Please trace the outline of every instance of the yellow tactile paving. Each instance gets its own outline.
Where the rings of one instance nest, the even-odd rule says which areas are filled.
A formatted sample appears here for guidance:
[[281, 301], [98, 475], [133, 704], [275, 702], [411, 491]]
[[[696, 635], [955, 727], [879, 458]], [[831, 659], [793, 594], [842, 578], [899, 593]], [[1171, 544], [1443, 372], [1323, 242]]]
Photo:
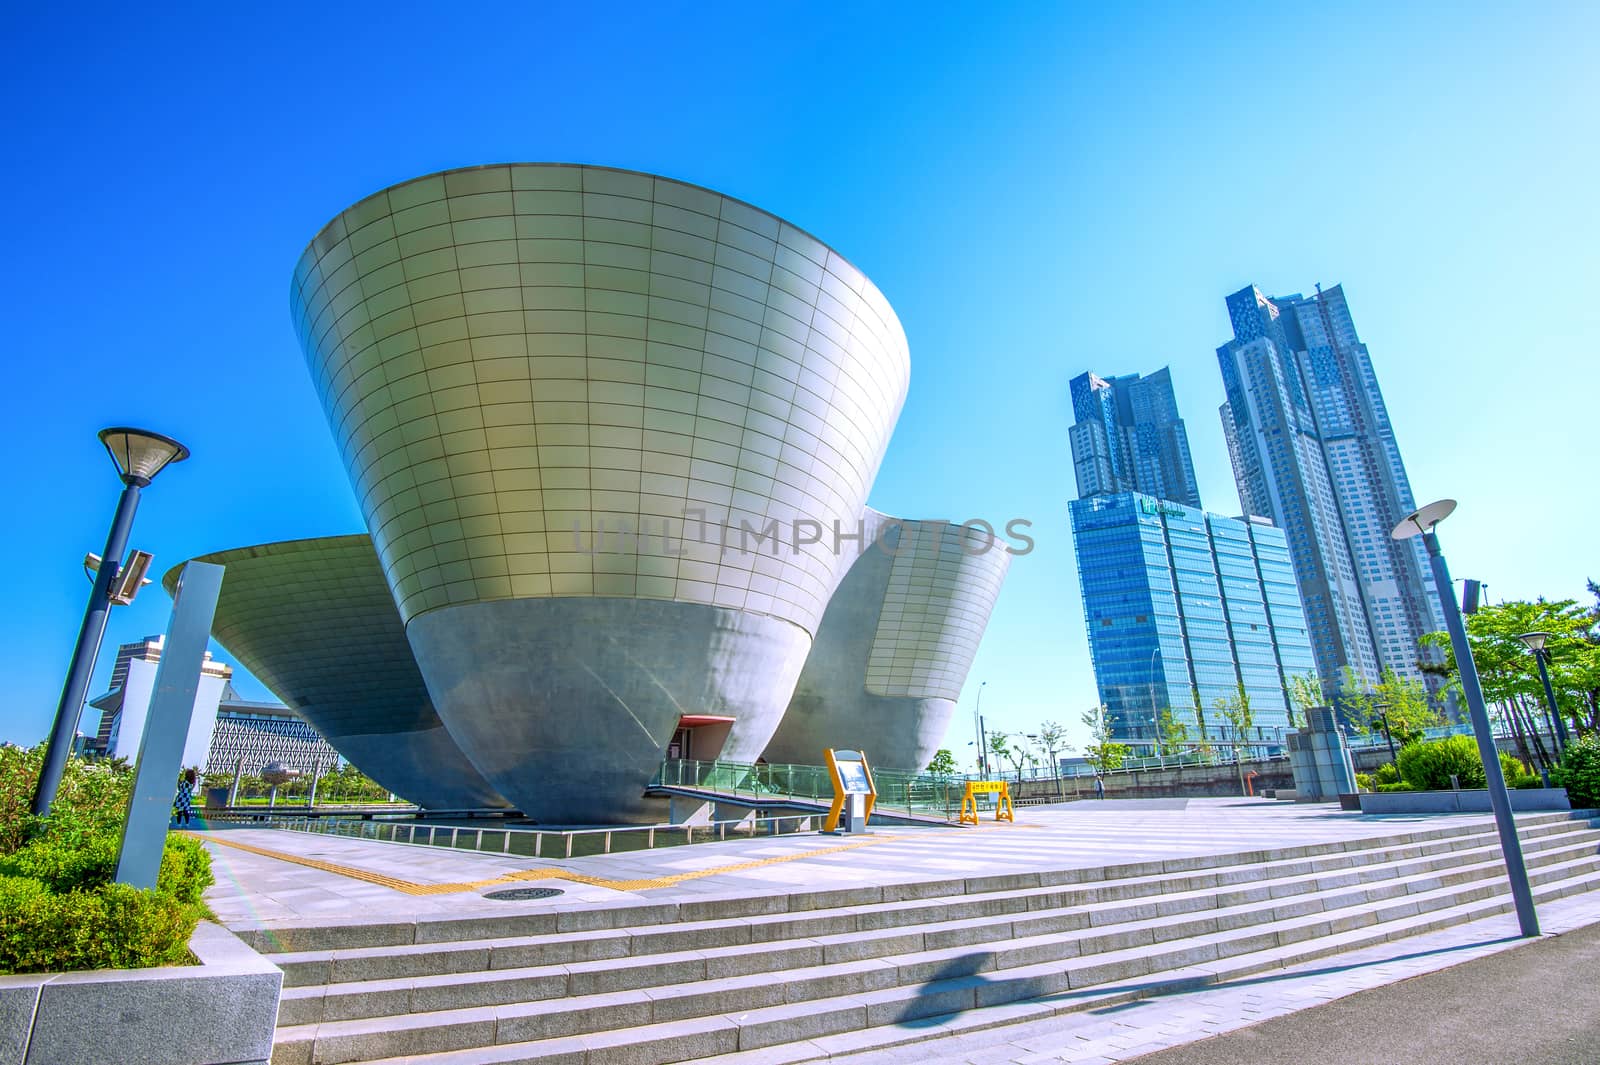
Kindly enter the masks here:
[[493, 878], [476, 881], [432, 884], [414, 882], [355, 867], [274, 850], [220, 837], [185, 833], [204, 841], [386, 887], [414, 896], [438, 895], [475, 891], [495, 885], [537, 880], [555, 879], [621, 891], [634, 891], [667, 887], [681, 882], [847, 851], [894, 840], [896, 835], [876, 835], [871, 838], [790, 854], [757, 859], [646, 879], [613, 880], [550, 867], [542, 867], [515, 871]]

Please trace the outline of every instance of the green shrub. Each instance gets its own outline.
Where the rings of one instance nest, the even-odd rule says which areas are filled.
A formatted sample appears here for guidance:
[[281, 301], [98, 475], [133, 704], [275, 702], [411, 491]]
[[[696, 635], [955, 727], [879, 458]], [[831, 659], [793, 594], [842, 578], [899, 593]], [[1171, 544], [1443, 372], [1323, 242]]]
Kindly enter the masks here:
[[56, 971], [157, 966], [189, 961], [187, 942], [200, 918], [210, 915], [200, 898], [213, 879], [208, 852], [193, 838], [170, 834], [165, 842], [155, 890], [144, 891], [112, 882], [132, 775], [125, 765], [70, 759], [49, 818], [34, 818], [28, 810], [42, 763], [42, 748], [27, 750], [0, 747], [0, 973]]
[[25, 878], [0, 877], [0, 973], [67, 971], [103, 968], [130, 968], [181, 963], [190, 959], [187, 942], [200, 916], [196, 909], [161, 891], [143, 891], [121, 884], [106, 884], [92, 890], [50, 893], [40, 882]]
[[1402, 781], [1378, 785], [1377, 790], [1380, 792], [1406, 792], [1418, 790], [1408, 783]]
[[1523, 774], [1514, 778], [1508, 778], [1507, 783], [1508, 787], [1515, 789], [1535, 789], [1544, 787], [1544, 781], [1540, 776], [1533, 774]]
[[1565, 750], [1561, 764], [1552, 776], [1552, 783], [1566, 787], [1571, 805], [1576, 809], [1600, 808], [1600, 735], [1592, 734], [1569, 744]]
[[1370, 792], [1374, 790], [1374, 782], [1373, 777], [1369, 774], [1357, 772], [1355, 778], [1358, 792]]
[[1488, 784], [1475, 738], [1464, 735], [1456, 735], [1439, 740], [1408, 745], [1399, 752], [1399, 769], [1401, 777], [1416, 790], [1450, 790], [1451, 776], [1455, 774], [1462, 789], [1484, 788]]

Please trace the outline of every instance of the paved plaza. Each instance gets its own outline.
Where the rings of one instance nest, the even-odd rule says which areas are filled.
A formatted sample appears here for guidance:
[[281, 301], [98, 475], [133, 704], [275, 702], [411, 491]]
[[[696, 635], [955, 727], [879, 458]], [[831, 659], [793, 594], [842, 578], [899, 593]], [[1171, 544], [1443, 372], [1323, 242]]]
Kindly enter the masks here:
[[210, 842], [218, 884], [206, 896], [220, 920], [233, 927], [329, 920], [374, 921], [516, 912], [517, 904], [483, 900], [482, 894], [531, 877], [565, 892], [560, 900], [529, 909], [576, 908], [634, 898], [652, 901], [754, 895], [1145, 862], [1204, 855], [1233, 854], [1358, 839], [1375, 839], [1420, 828], [1492, 823], [1487, 815], [1370, 817], [1324, 805], [1211, 798], [1088, 801], [1024, 809], [1014, 824], [986, 820], [977, 828], [884, 827], [862, 837], [798, 834], [553, 861], [268, 829], [224, 827], [199, 834]]
[[[1145, 863], [1152, 875], [1176, 875], [1184, 858], [1277, 852], [1351, 841], [1376, 841], [1437, 829], [1493, 827], [1488, 815], [1370, 817], [1322, 805], [1301, 805], [1252, 799], [1090, 801], [1025, 810], [1015, 825], [987, 821], [977, 829], [889, 827], [861, 836], [790, 835], [551, 861], [269, 829], [220, 827], [199, 833], [214, 854], [217, 883], [206, 896], [221, 921], [240, 932], [607, 908], [665, 902], [697, 902], [882, 885]], [[1169, 1065], [1221, 1062], [1293, 1062], [1277, 1042], [1241, 1031], [1290, 1014], [1307, 1031], [1324, 1022], [1308, 1010], [1376, 988], [1488, 958], [1520, 945], [1514, 918], [1506, 913], [1244, 976], [1205, 988], [1048, 1016], [1039, 1007], [1016, 1003], [1015, 1023], [974, 1030], [956, 1023], [939, 1039], [880, 1050], [834, 1053], [832, 1060], [865, 1065], [966, 1065], [1125, 1062], [1186, 1047]], [[1549, 901], [1539, 908], [1547, 937], [1600, 924], [1600, 891]], [[1291, 1045], [1309, 1061], [1389, 1062], [1387, 1045], [1369, 1034], [1353, 1040], [1351, 1053], [1318, 1058], [1316, 1037], [1295, 1035]], [[507, 886], [559, 888], [554, 900], [501, 902], [484, 895]]]

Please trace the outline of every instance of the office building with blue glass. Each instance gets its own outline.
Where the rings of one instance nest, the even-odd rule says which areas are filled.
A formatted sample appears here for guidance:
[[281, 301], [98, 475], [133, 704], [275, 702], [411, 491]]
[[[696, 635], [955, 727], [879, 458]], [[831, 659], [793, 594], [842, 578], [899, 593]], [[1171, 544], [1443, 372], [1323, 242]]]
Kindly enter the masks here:
[[1071, 437], [1079, 498], [1070, 508], [1089, 641], [1099, 692], [1118, 740], [1142, 747], [1158, 740], [1160, 712], [1168, 709], [1192, 742], [1238, 739], [1218, 704], [1248, 697], [1252, 723], [1247, 739], [1273, 746], [1290, 724], [1290, 680], [1316, 669], [1285, 533], [1265, 518], [1229, 518], [1202, 510], [1184, 428], [1179, 416], [1167, 368], [1142, 378], [1136, 375], [1104, 379], [1085, 373], [1071, 383], [1075, 420]]
[[1243, 739], [1276, 746], [1290, 723], [1290, 678], [1315, 671], [1310, 642], [1284, 533], [1263, 519], [1229, 518], [1133, 492], [1077, 499], [1070, 507], [1089, 641], [1100, 699], [1106, 705], [1116, 739], [1142, 748], [1158, 740], [1160, 712], [1169, 709], [1191, 742], [1239, 739], [1217, 704], [1247, 695], [1253, 724]]

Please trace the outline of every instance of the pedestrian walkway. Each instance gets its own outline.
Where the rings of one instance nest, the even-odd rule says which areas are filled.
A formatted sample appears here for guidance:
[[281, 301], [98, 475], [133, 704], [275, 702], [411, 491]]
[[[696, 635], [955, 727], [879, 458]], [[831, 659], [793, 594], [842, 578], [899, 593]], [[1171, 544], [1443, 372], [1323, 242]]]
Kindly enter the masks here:
[[606, 905], [628, 898], [662, 901], [755, 895], [1130, 864], [1262, 851], [1362, 839], [1379, 839], [1421, 829], [1492, 823], [1488, 815], [1370, 817], [1322, 805], [1251, 799], [1149, 799], [1088, 802], [1025, 808], [1014, 825], [985, 819], [978, 828], [893, 826], [859, 838], [800, 834], [560, 860], [524, 858], [269, 829], [218, 827], [196, 835], [210, 843], [217, 883], [205, 896], [220, 919], [233, 928], [330, 919], [374, 923], [481, 912], [514, 913], [519, 904], [485, 900], [482, 895], [515, 880], [534, 880], [565, 892], [559, 902], [538, 904], [541, 909]]
[[[1600, 1059], [1600, 995], [1593, 977], [1600, 959], [1600, 893], [1590, 893], [1540, 906], [1545, 941], [1521, 940], [1514, 915], [1506, 914], [1310, 962], [1212, 987], [894, 1048], [831, 1058], [840, 1065], [1041, 1065], [1045, 1063], [1171, 1065], [1335, 1065], [1591, 1065]], [[1454, 977], [1408, 993], [1407, 1004], [1387, 1025], [1374, 1022], [1390, 1012], [1378, 996], [1325, 1016], [1313, 1009], [1368, 990], [1465, 965]], [[1474, 976], [1471, 964], [1520, 946], [1538, 952], [1553, 936], [1582, 931], [1581, 946], [1564, 952], [1564, 968], [1551, 968], [1542, 952], [1516, 962], [1514, 950], [1503, 969], [1525, 983]], [[1538, 1023], [1520, 1025], [1505, 1000], [1527, 999]], [[1580, 1053], [1571, 1038], [1582, 1031], [1594, 1037]], [[1490, 1050], [1484, 1039], [1497, 1031], [1499, 1048]], [[1536, 1039], [1566, 1051], [1537, 1049]], [[1521, 1038], [1507, 1038], [1514, 1027]]]

